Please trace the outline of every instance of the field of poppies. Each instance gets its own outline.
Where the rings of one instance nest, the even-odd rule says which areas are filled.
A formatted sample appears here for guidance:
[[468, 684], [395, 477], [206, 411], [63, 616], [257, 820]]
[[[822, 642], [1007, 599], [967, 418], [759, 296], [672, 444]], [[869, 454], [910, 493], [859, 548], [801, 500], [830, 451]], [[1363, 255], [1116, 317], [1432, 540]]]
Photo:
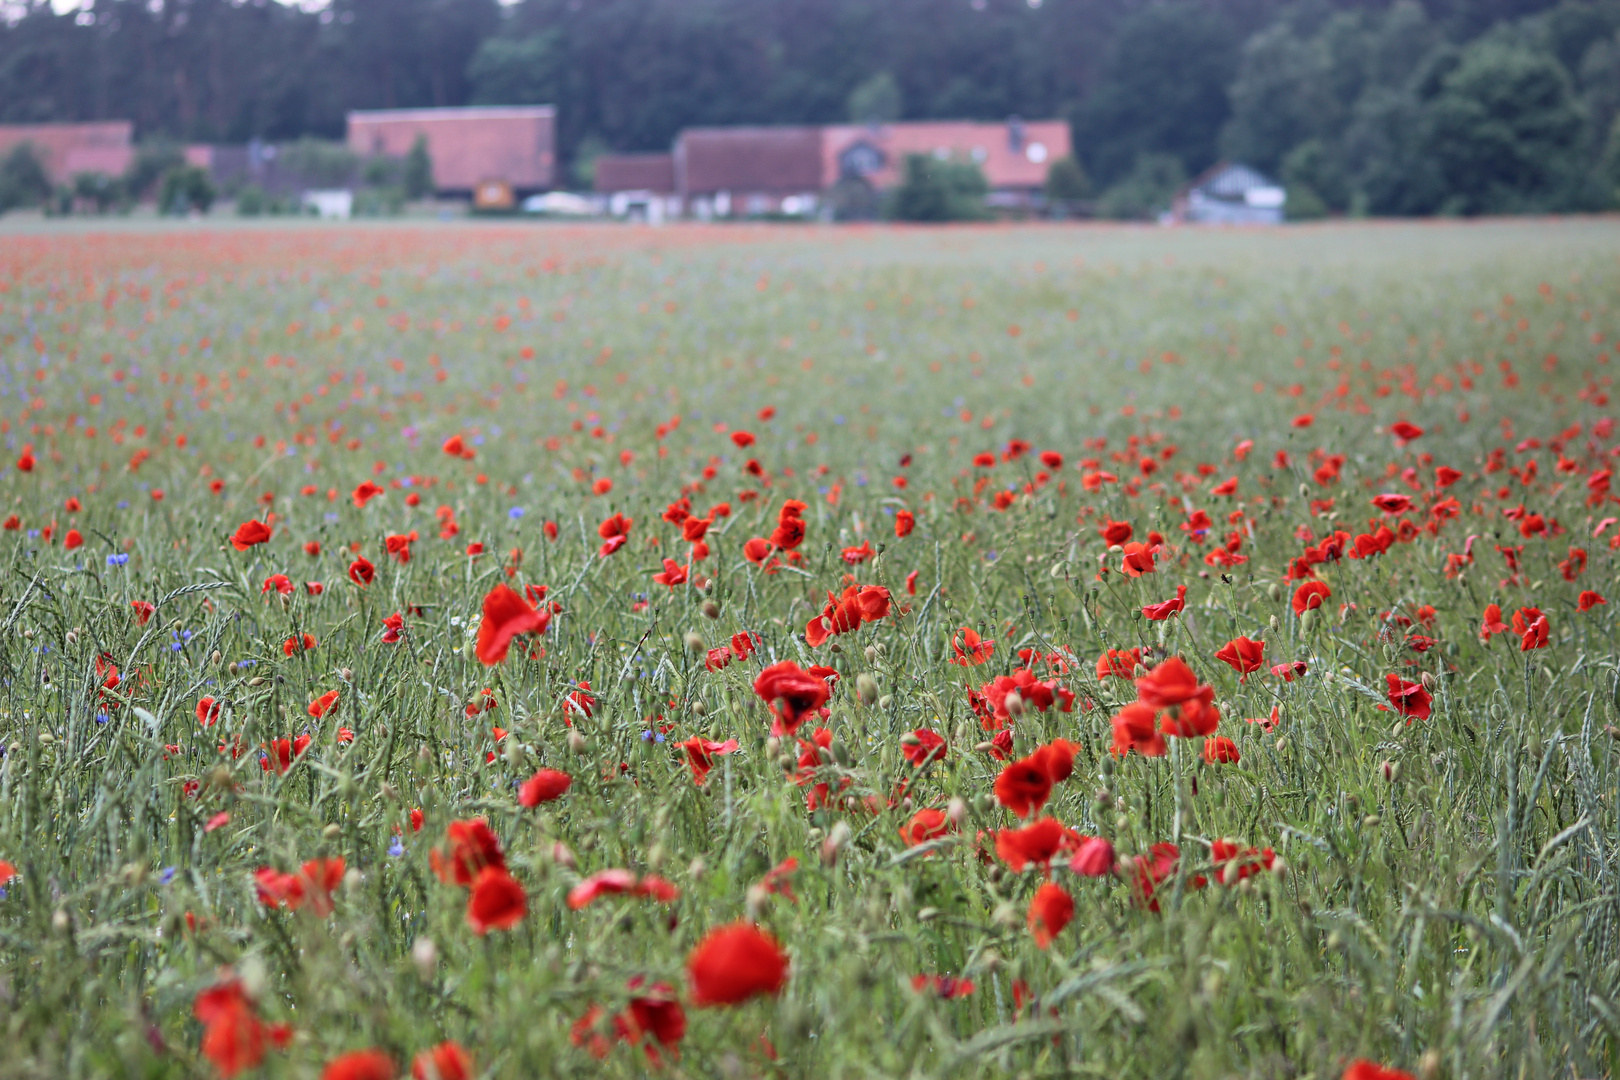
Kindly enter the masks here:
[[511, 226], [10, 226], [0, 234], [0, 680], [0, 1078], [910, 1077], [1598, 1077], [1620, 1072], [1620, 721], [1615, 623], [1620, 517], [1610, 365], [1620, 327], [1620, 221], [1320, 225], [1257, 233], [1058, 227], [919, 230]]

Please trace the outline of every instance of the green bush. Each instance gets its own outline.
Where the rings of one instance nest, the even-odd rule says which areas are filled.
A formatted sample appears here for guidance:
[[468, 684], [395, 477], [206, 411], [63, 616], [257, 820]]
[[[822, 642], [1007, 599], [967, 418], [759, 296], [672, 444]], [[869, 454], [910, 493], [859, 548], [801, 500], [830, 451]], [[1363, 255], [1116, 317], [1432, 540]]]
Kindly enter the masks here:
[[1137, 158], [1135, 165], [1125, 177], [1102, 195], [1097, 204], [1098, 215], [1107, 218], [1125, 220], [1148, 220], [1169, 209], [1174, 194], [1186, 181], [1186, 175], [1179, 159], [1169, 154], [1143, 154]]
[[989, 216], [984, 202], [989, 187], [981, 170], [974, 163], [914, 154], [905, 158], [903, 182], [891, 195], [890, 216], [901, 221], [934, 222], [983, 220]]
[[12, 149], [0, 162], [0, 212], [15, 208], [40, 206], [51, 196], [51, 185], [38, 152], [31, 143], [23, 142]]
[[216, 192], [206, 170], [197, 166], [183, 165], [169, 170], [164, 176], [160, 191], [159, 206], [162, 213], [182, 216], [194, 210], [206, 214], [216, 197]]

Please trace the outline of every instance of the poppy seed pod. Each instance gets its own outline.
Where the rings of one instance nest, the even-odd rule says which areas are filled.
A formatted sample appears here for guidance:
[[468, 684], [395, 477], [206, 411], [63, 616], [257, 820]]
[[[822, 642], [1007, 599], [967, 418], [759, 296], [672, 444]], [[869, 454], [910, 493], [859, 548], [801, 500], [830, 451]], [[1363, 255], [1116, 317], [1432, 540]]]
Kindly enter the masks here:
[[438, 959], [438, 951], [435, 943], [429, 938], [424, 936], [416, 938], [411, 950], [412, 961], [419, 977], [424, 981], [430, 981], [435, 971]]

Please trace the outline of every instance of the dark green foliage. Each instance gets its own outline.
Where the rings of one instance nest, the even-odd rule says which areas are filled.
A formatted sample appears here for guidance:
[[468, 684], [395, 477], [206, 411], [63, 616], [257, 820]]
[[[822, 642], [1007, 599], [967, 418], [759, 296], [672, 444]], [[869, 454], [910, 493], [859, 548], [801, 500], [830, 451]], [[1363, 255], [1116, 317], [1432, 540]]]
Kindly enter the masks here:
[[1231, 23], [1211, 8], [1190, 3], [1159, 3], [1141, 9], [1122, 25], [1100, 84], [1075, 114], [1075, 134], [1089, 170], [1103, 183], [1117, 182], [1133, 170], [1144, 154], [1172, 156], [1188, 174], [1201, 170], [1215, 160], [1216, 136], [1230, 113], [1227, 88], [1237, 67], [1238, 38]]
[[1048, 171], [1045, 187], [1045, 193], [1048, 199], [1058, 203], [1072, 203], [1088, 198], [1092, 192], [1090, 180], [1078, 161], [1072, 155], [1054, 160]]
[[163, 176], [158, 204], [161, 211], [166, 214], [183, 215], [193, 211], [205, 214], [213, 203], [216, 193], [205, 169], [196, 166], [184, 165], [172, 169]]
[[984, 201], [988, 186], [981, 170], [974, 163], [919, 155], [908, 155], [905, 161], [903, 181], [890, 195], [890, 216], [900, 221], [933, 222], [982, 220], [988, 216]]
[[51, 186], [39, 156], [32, 144], [25, 142], [13, 148], [0, 162], [0, 212], [17, 207], [39, 206], [51, 195]]
[[434, 189], [433, 170], [425, 136], [418, 135], [404, 162], [402, 182], [407, 198], [420, 199], [432, 194]]
[[1188, 179], [1179, 157], [1169, 154], [1145, 153], [1139, 157], [1131, 171], [1105, 192], [1097, 202], [1098, 216], [1117, 219], [1136, 220], [1152, 219], [1168, 209], [1175, 193]]

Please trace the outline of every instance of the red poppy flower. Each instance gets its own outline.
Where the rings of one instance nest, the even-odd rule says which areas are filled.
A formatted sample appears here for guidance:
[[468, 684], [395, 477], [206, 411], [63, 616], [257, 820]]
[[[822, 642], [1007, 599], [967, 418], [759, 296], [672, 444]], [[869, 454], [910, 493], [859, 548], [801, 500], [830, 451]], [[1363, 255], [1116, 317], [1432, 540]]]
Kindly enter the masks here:
[[64, 537], [64, 550], [73, 550], [83, 546], [84, 539], [81, 533], [75, 528], [69, 528]]
[[1047, 881], [1036, 891], [1028, 910], [1027, 922], [1037, 947], [1043, 949], [1049, 947], [1055, 938], [1072, 920], [1074, 912], [1073, 898], [1064, 888]]
[[1237, 746], [1231, 738], [1224, 736], [1216, 736], [1206, 739], [1203, 748], [1203, 756], [1206, 762], [1212, 764], [1234, 764], [1240, 762], [1240, 756]]
[[153, 603], [141, 600], [130, 601], [138, 625], [146, 625], [156, 609]]
[[1419, 720], [1430, 718], [1431, 713], [1431, 696], [1421, 682], [1409, 682], [1390, 672], [1386, 677], [1388, 689], [1388, 699], [1393, 707], [1400, 715]]
[[279, 1025], [272, 1027], [263, 1024], [256, 1014], [254, 1004], [247, 996], [240, 981], [232, 978], [204, 989], [194, 998], [193, 1013], [204, 1028], [201, 1050], [223, 1077], [233, 1077], [244, 1071], [255, 1068], [263, 1061], [268, 1042], [283, 1047], [290, 1038], [291, 1030]]
[[476, 452], [467, 446], [462, 436], [458, 433], [449, 437], [442, 445], [441, 449], [446, 454], [466, 460], [471, 460], [476, 456]]
[[1136, 542], [1124, 544], [1122, 569], [1129, 577], [1136, 577], [1155, 572], [1154, 547]]
[[1332, 591], [1326, 583], [1319, 580], [1310, 580], [1299, 586], [1295, 591], [1292, 598], [1292, 608], [1297, 617], [1306, 611], [1317, 608], [1332, 595]]
[[1183, 585], [1177, 585], [1176, 595], [1173, 599], [1154, 604], [1146, 605], [1141, 609], [1145, 618], [1152, 621], [1163, 621], [1184, 610], [1187, 587]]
[[915, 846], [930, 840], [945, 836], [955, 831], [956, 826], [941, 810], [927, 808], [918, 811], [899, 831], [902, 841], [908, 846]]
[[210, 696], [204, 696], [199, 699], [195, 707], [195, 713], [198, 723], [204, 727], [210, 727], [217, 721], [220, 715], [223, 703]]
[[1136, 667], [1141, 664], [1141, 648], [1117, 649], [1109, 648], [1101, 655], [1096, 664], [1096, 677], [1101, 680], [1110, 676], [1129, 679], [1134, 677]]
[[350, 565], [348, 569], [348, 577], [358, 585], [364, 586], [369, 585], [375, 578], [375, 566], [363, 556], [358, 556]]
[[473, 1080], [475, 1070], [472, 1058], [466, 1050], [454, 1041], [447, 1041], [417, 1054], [413, 1062], [412, 1073], [413, 1080]]
[[532, 808], [542, 803], [554, 800], [566, 793], [571, 785], [571, 777], [563, 772], [551, 769], [540, 769], [528, 780], [523, 783], [519, 790], [518, 801], [521, 806]]
[[917, 974], [911, 978], [911, 989], [920, 993], [926, 992], [945, 1000], [970, 996], [976, 990], [973, 980], [946, 975], [928, 974]]
[[739, 448], [746, 448], [754, 444], [756, 438], [752, 433], [742, 430], [731, 432], [730, 437], [731, 441]]
[[713, 757], [734, 753], [740, 745], [735, 738], [720, 742], [695, 736], [677, 745], [685, 752], [695, 785], [701, 787], [714, 764]]
[[[684, 1011], [676, 997], [674, 988], [664, 983], [652, 983], [645, 992], [637, 993], [646, 984], [644, 976], [631, 978], [628, 985], [633, 994], [625, 1011], [615, 1018], [614, 1027], [619, 1036], [630, 1043], [639, 1043], [644, 1035], [650, 1035], [671, 1058], [678, 1057], [678, 1046], [685, 1034], [686, 1022]], [[643, 1048], [649, 1063], [659, 1064], [659, 1052], [649, 1043]]]
[[1412, 506], [1412, 500], [1410, 496], [1393, 493], [1386, 493], [1375, 496], [1371, 501], [1374, 506], [1387, 514], [1400, 514], [1408, 512]]
[[384, 630], [380, 640], [384, 643], [397, 643], [402, 639], [404, 631], [404, 622], [402, 613], [396, 612], [383, 619]]
[[1591, 590], [1583, 590], [1578, 597], [1578, 611], [1587, 612], [1597, 605], [1606, 604], [1606, 599], [1600, 594]]
[[1217, 880], [1223, 885], [1233, 885], [1242, 880], [1272, 868], [1276, 862], [1274, 849], [1241, 848], [1229, 840], [1215, 840], [1211, 845], [1212, 861], [1217, 871]]
[[1484, 610], [1480, 635], [1482, 639], [1488, 641], [1493, 635], [1507, 632], [1508, 626], [1503, 620], [1499, 604], [1491, 603], [1486, 606]]
[[909, 536], [915, 529], [915, 516], [910, 510], [900, 509], [896, 511], [894, 532], [897, 538], [903, 538]]
[[1164, 708], [1180, 705], [1195, 699], [1210, 700], [1214, 695], [1211, 687], [1199, 684], [1196, 676], [1188, 665], [1179, 657], [1171, 657], [1156, 666], [1136, 682], [1139, 699], [1145, 704], [1155, 708]]
[[1264, 642], [1252, 640], [1245, 635], [1231, 640], [1215, 653], [1216, 658], [1226, 663], [1240, 674], [1240, 682], [1245, 682], [1247, 674], [1260, 669], [1263, 663]]
[[1390, 429], [1397, 437], [1405, 441], [1415, 440], [1424, 434], [1424, 429], [1405, 420], [1393, 424]]
[[371, 481], [364, 481], [354, 489], [351, 496], [353, 504], [357, 507], [362, 508], [373, 498], [385, 493], [385, 489]]
[[1102, 877], [1112, 874], [1116, 858], [1115, 849], [1107, 839], [1099, 837], [1083, 837], [1069, 865], [1071, 872], [1090, 877]]
[[960, 666], [975, 666], [985, 663], [993, 653], [995, 642], [991, 639], [981, 639], [977, 632], [967, 627], [962, 627], [958, 634], [952, 637], [951, 644], [954, 654], [949, 663]]
[[506, 658], [512, 639], [518, 635], [530, 633], [544, 634], [550, 619], [550, 609], [538, 611], [504, 583], [497, 583], [484, 598], [475, 651], [479, 661], [487, 666], [499, 664]]
[[36, 462], [34, 455], [30, 451], [25, 450], [18, 459], [16, 465], [19, 470], [23, 472], [30, 472], [34, 469]]
[[1306, 661], [1294, 661], [1275, 665], [1271, 667], [1270, 671], [1273, 676], [1280, 677], [1286, 682], [1291, 682], [1295, 679], [1304, 675], [1308, 669]]
[[339, 691], [333, 690], [325, 693], [309, 705], [307, 710], [309, 715], [315, 718], [320, 718], [327, 714], [339, 699]]
[[688, 956], [687, 967], [693, 1003], [699, 1006], [736, 1005], [758, 995], [777, 995], [786, 983], [789, 961], [774, 938], [749, 923], [733, 923], [711, 931]]
[[1545, 614], [1535, 607], [1520, 607], [1513, 615], [1511, 621], [1513, 631], [1521, 636], [1521, 651], [1528, 651], [1545, 647], [1548, 641], [1550, 626]]
[[1080, 842], [1079, 835], [1063, 826], [1054, 818], [1044, 817], [1022, 828], [998, 830], [995, 839], [996, 854], [1016, 873], [1031, 864], [1045, 866], [1060, 852], [1074, 850]]
[[486, 866], [473, 881], [466, 911], [466, 919], [469, 926], [477, 935], [482, 936], [493, 930], [507, 930], [517, 925], [526, 913], [526, 894], [523, 888], [503, 867]]
[[469, 887], [483, 869], [492, 867], [504, 870], [506, 865], [499, 840], [490, 829], [486, 820], [481, 818], [453, 821], [447, 828], [445, 841], [448, 846], [447, 853], [437, 848], [430, 851], [430, 864], [441, 881]]
[[1351, 1062], [1343, 1074], [1342, 1080], [1417, 1080], [1413, 1074], [1397, 1069], [1385, 1067], [1365, 1059], [1358, 1059]]
[[589, 905], [601, 896], [626, 894], [649, 898], [666, 903], [678, 898], [679, 892], [675, 886], [654, 874], [639, 879], [632, 871], [623, 869], [606, 869], [590, 875], [568, 893], [567, 902], [570, 909], [577, 910]]
[[306, 652], [311, 651], [317, 647], [316, 638], [311, 634], [305, 633], [298, 637], [290, 637], [283, 642], [283, 651], [285, 655], [290, 657], [299, 652]]
[[801, 669], [793, 661], [782, 661], [764, 669], [752, 684], [756, 694], [769, 705], [774, 719], [771, 734], [778, 736], [793, 733], [808, 716], [825, 705], [831, 694], [830, 688], [824, 679]]
[[1050, 796], [1052, 781], [1043, 764], [1032, 757], [1027, 757], [1006, 765], [995, 781], [994, 792], [999, 803], [1019, 817], [1027, 817], [1044, 806]]
[[1157, 715], [1154, 708], [1139, 701], [1124, 706], [1112, 719], [1114, 736], [1111, 751], [1115, 756], [1122, 756], [1132, 750], [1149, 757], [1164, 756], [1168, 751], [1162, 735], [1157, 726]]
[[272, 532], [268, 525], [261, 521], [251, 520], [240, 525], [233, 535], [232, 544], [239, 551], [244, 551], [253, 546], [267, 542], [271, 538]]
[[369, 1049], [345, 1054], [334, 1059], [326, 1066], [321, 1075], [321, 1080], [394, 1080], [396, 1073], [394, 1061], [387, 1053], [379, 1049]]
[[943, 761], [947, 755], [946, 741], [934, 731], [927, 729], [917, 729], [902, 739], [901, 746], [902, 755], [917, 769], [933, 761]]
[[666, 558], [663, 560], [664, 572], [652, 574], [652, 578], [655, 583], [667, 585], [673, 592], [674, 586], [688, 582], [688, 566], [679, 565], [674, 559]]

